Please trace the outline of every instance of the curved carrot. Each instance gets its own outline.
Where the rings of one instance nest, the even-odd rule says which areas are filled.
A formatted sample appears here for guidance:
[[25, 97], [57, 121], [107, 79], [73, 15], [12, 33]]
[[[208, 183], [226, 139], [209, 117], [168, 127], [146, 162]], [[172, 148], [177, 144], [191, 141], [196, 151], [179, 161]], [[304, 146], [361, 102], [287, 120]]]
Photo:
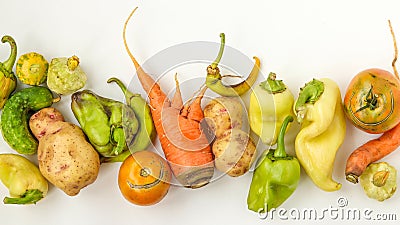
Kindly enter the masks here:
[[395, 127], [381, 135], [379, 138], [371, 140], [356, 149], [349, 157], [347, 161], [345, 173], [347, 180], [353, 183], [358, 183], [358, 178], [363, 172], [370, 163], [377, 161], [386, 156], [395, 150], [400, 146], [400, 124], [395, 126]]
[[200, 187], [208, 183], [213, 176], [214, 168], [212, 152], [208, 141], [201, 129], [200, 122], [204, 117], [200, 104], [205, 90], [205, 87], [191, 104], [183, 106], [179, 84], [176, 78], [176, 93], [171, 101], [161, 89], [158, 83], [154, 81], [152, 77], [144, 71], [130, 51], [127, 44], [125, 34], [127, 24], [137, 8], [137, 6], [131, 13], [125, 22], [123, 32], [123, 37], [125, 48], [133, 63], [137, 72], [138, 78], [143, 88], [146, 92], [148, 96], [152, 115], [158, 136], [165, 156], [170, 165], [173, 172], [178, 181], [184, 186], [194, 188]]

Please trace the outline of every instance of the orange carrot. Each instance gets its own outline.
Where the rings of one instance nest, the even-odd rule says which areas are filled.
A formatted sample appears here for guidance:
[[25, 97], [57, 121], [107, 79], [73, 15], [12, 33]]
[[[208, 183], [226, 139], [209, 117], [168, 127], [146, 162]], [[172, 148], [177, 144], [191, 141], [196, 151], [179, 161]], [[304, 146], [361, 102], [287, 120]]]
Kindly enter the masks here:
[[379, 160], [392, 152], [397, 149], [400, 145], [400, 124], [395, 126], [395, 127], [381, 135], [379, 138], [371, 140], [356, 149], [349, 157], [347, 161], [345, 173], [347, 180], [353, 183], [358, 183], [358, 178], [363, 172], [369, 164]]
[[176, 85], [176, 91], [171, 102], [166, 95], [150, 75], [146, 73], [129, 50], [126, 40], [125, 33], [127, 24], [137, 8], [137, 6], [130, 14], [125, 23], [123, 31], [123, 37], [125, 48], [135, 67], [140, 82], [148, 96], [152, 115], [158, 136], [165, 156], [170, 165], [173, 172], [178, 181], [185, 187], [198, 188], [208, 183], [212, 177], [214, 172], [213, 155], [208, 141], [201, 129], [200, 122], [204, 117], [200, 103], [206, 88], [203, 88], [200, 93], [191, 104], [183, 105], [179, 84], [175, 75]]

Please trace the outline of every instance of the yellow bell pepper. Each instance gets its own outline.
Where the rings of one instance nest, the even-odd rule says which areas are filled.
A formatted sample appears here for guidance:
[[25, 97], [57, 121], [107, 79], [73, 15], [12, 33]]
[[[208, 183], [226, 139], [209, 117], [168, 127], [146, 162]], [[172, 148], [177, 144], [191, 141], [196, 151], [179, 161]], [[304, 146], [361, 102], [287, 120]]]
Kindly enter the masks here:
[[341, 188], [341, 184], [333, 180], [332, 175], [336, 154], [344, 140], [346, 131], [346, 125], [340, 91], [338, 86], [333, 80], [326, 78], [318, 80], [314, 79], [303, 87], [300, 91], [299, 96], [294, 105], [294, 110], [301, 127], [295, 141], [295, 149], [297, 157], [308, 176], [312, 179], [316, 186], [325, 191], [336, 191]]
[[[253, 88], [250, 98], [248, 113], [249, 117], [249, 124], [252, 131], [259, 136], [262, 142], [267, 145], [273, 145], [276, 143], [279, 132], [283, 122], [287, 116], [295, 116], [293, 112], [294, 96], [284, 83], [282, 80], [276, 80], [276, 73], [270, 73], [266, 81], [262, 82]], [[289, 129], [289, 125], [287, 129]]]

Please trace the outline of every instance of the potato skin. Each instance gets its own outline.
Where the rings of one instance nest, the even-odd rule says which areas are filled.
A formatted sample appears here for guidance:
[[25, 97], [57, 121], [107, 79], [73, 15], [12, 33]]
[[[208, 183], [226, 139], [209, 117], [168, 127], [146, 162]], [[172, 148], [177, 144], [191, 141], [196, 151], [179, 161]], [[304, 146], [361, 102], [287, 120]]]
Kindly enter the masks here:
[[215, 165], [218, 170], [227, 174], [233, 177], [240, 176], [244, 174], [248, 171], [254, 160], [255, 156], [256, 147], [253, 141], [249, 137], [247, 133], [237, 128], [226, 131], [222, 137], [218, 137], [213, 144], [212, 148], [215, 158]]
[[94, 182], [97, 178], [100, 166], [100, 160], [98, 154], [91, 144], [87, 142], [86, 137], [81, 128], [74, 124], [64, 121], [60, 121], [60, 117], [54, 117], [54, 112], [60, 112], [49, 109], [42, 110], [37, 113], [42, 115], [32, 115], [30, 122], [31, 129], [35, 136], [39, 138], [38, 155], [39, 169], [45, 178], [54, 185], [62, 190], [68, 195], [73, 196], [78, 194], [81, 189]]
[[212, 146], [212, 150], [215, 157], [215, 165], [218, 170], [227, 174], [230, 176], [235, 177], [243, 175], [248, 171], [254, 160], [255, 156], [256, 146], [247, 133], [241, 130], [242, 124], [243, 108], [241, 104], [236, 98], [230, 97], [218, 97], [209, 102], [204, 109], [204, 115], [208, 125], [215, 134], [216, 138]]
[[204, 115], [209, 126], [214, 132], [217, 137], [222, 136], [224, 132], [228, 130], [236, 127], [241, 128], [242, 124], [243, 108], [241, 104], [236, 98], [226, 97], [219, 97], [214, 99], [207, 104], [204, 109]]
[[30, 117], [29, 124], [31, 131], [38, 140], [42, 137], [47, 133], [55, 132], [54, 131], [50, 129], [58, 129], [57, 126], [49, 126], [52, 124], [58, 121], [64, 121], [64, 117], [63, 116], [57, 109], [50, 107], [48, 108], [44, 108]]

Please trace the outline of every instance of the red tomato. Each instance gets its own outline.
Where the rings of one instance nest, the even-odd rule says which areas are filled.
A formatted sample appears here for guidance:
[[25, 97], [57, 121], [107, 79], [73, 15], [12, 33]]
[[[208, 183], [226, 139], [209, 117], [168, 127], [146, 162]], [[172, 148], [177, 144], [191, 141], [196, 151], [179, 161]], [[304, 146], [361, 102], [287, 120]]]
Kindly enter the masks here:
[[357, 74], [352, 80], [348, 86], [344, 100], [344, 106], [346, 115], [356, 127], [366, 132], [376, 134], [385, 132], [397, 125], [400, 121], [400, 81], [391, 73], [381, 69], [368, 69]]
[[134, 153], [127, 158], [121, 165], [119, 170], [118, 181], [119, 188], [123, 196], [132, 203], [144, 206], [156, 204], [163, 199], [168, 192], [170, 185], [172, 173], [168, 164], [164, 159], [154, 152], [144, 150]]

